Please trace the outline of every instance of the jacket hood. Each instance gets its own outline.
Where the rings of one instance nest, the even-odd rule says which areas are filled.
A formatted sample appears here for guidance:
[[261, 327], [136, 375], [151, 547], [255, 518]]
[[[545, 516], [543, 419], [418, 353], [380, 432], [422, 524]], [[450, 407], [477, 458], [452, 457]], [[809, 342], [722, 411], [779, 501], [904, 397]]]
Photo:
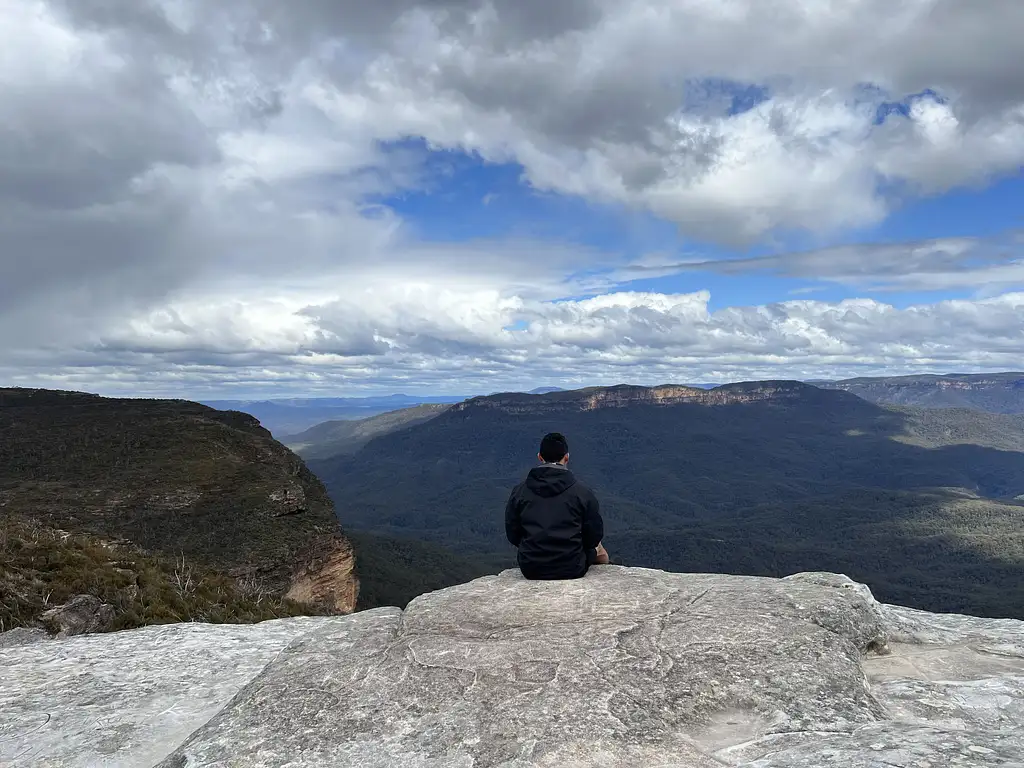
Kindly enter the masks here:
[[548, 465], [543, 465], [534, 468], [529, 472], [525, 484], [530, 491], [540, 497], [549, 498], [559, 495], [577, 483], [572, 471], [561, 467]]

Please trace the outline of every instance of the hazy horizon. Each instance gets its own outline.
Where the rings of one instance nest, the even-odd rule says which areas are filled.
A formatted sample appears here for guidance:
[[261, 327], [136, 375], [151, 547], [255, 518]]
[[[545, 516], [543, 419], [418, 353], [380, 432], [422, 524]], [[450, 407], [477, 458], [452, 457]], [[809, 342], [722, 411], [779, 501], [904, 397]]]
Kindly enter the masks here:
[[[628, 379], [600, 383], [546, 384], [534, 384], [528, 387], [512, 388], [491, 388], [486, 390], [462, 392], [437, 390], [399, 391], [380, 390], [374, 391], [298, 391], [291, 393], [272, 392], [238, 393], [213, 392], [207, 393], [151, 392], [75, 390], [108, 397], [185, 399], [200, 402], [264, 402], [277, 403], [299, 400], [378, 400], [403, 397], [412, 400], [422, 400], [426, 398], [468, 398], [506, 392], [530, 392], [537, 389], [557, 388], [563, 390], [571, 390], [598, 386], [602, 387], [622, 385], [638, 386], [679, 385], [703, 388], [710, 388], [735, 383], [771, 380], [790, 380], [808, 383], [844, 380], [836, 378], [806, 379], [781, 377], [765, 378], [751, 378], [742, 377], [725, 381], [697, 381], [665, 380], [644, 382]], [[884, 378], [925, 375], [945, 376], [970, 375], [1024, 374], [1014, 370], [992, 371], [963, 370], [959, 371], [917, 371], [906, 373], [855, 376], [846, 378]], [[39, 387], [49, 389], [55, 389], [60, 387]], [[0, 388], [10, 385], [0, 384]]]

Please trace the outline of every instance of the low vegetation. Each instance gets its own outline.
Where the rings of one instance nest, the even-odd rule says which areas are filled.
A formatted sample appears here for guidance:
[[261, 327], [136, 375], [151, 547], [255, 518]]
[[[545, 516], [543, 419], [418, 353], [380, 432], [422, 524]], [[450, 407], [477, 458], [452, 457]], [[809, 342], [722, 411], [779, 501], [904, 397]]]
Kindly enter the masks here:
[[115, 619], [109, 629], [114, 630], [171, 622], [198, 621], [221, 623], [245, 623], [298, 615], [309, 615], [311, 607], [284, 600], [255, 579], [235, 579], [195, 563], [185, 556], [174, 558], [146, 553], [126, 543], [109, 542], [93, 536], [62, 531], [4, 514], [0, 520], [0, 631], [34, 624], [40, 614], [80, 594], [90, 594], [115, 607]]
[[917, 375], [873, 378], [858, 378], [835, 382], [822, 382], [821, 386], [846, 390], [875, 403], [939, 408], [967, 408], [999, 414], [1024, 414], [1024, 373], [1017, 372], [982, 374]]
[[424, 593], [467, 582], [499, 570], [499, 564], [493, 559], [457, 555], [450, 549], [434, 544], [401, 537], [376, 535], [368, 532], [349, 533], [357, 555], [356, 566], [360, 584], [358, 609], [362, 610], [384, 606], [405, 607], [410, 600]]
[[[57, 604], [71, 593], [93, 594], [117, 607], [119, 626], [175, 620], [247, 621], [294, 613], [300, 609], [283, 601], [296, 565], [341, 533], [324, 485], [299, 460], [247, 414], [219, 411], [187, 401], [109, 399], [78, 393], [0, 388], [0, 507], [6, 540], [0, 582], [3, 619], [8, 627], [32, 621], [43, 608]], [[182, 585], [178, 579], [184, 573], [194, 575]], [[308, 605], [303, 612], [317, 612], [321, 609]]]

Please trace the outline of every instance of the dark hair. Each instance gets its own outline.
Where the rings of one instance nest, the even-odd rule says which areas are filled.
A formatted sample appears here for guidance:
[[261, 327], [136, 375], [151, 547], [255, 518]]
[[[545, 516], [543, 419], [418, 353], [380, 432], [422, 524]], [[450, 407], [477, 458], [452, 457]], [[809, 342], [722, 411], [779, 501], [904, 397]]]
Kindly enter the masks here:
[[568, 444], [566, 438], [560, 433], [555, 432], [545, 435], [541, 442], [539, 452], [541, 457], [545, 462], [554, 463], [560, 462], [564, 458], [568, 452]]

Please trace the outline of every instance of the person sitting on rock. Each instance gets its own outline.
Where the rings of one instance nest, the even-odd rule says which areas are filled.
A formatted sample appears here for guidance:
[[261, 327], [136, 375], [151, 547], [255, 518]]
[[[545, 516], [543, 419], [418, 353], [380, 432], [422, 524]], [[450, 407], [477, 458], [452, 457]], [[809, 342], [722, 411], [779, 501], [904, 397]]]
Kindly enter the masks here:
[[541, 464], [530, 471], [525, 481], [513, 490], [506, 505], [505, 518], [506, 534], [510, 543], [518, 549], [517, 561], [523, 576], [529, 579], [572, 579], [584, 577], [591, 565], [610, 563], [609, 555], [602, 545], [603, 523], [597, 498], [586, 486], [579, 482], [567, 467], [569, 456], [567, 440], [561, 433], [550, 433], [542, 439], [538, 456]]

